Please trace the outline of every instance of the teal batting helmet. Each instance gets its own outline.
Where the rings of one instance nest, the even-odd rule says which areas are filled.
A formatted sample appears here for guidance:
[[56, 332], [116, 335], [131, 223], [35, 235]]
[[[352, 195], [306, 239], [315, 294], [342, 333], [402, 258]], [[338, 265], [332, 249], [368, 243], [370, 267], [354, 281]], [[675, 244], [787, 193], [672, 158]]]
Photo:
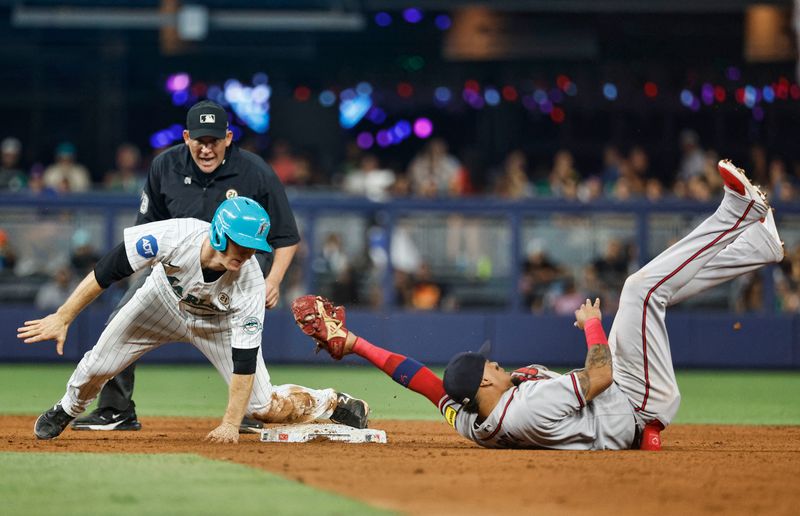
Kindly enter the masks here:
[[270, 218], [265, 209], [258, 202], [246, 197], [235, 197], [222, 202], [217, 209], [213, 217], [209, 228], [211, 245], [215, 250], [223, 252], [227, 247], [227, 239], [229, 238], [242, 247], [271, 252], [272, 248], [266, 240], [270, 227]]

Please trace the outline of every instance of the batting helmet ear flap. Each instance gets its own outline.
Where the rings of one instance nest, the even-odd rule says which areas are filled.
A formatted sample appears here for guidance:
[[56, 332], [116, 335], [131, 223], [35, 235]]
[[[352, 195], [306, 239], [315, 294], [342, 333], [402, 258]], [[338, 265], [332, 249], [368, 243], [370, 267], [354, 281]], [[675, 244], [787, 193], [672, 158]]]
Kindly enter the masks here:
[[211, 225], [209, 237], [212, 248], [223, 253], [227, 247], [227, 238], [225, 234], [223, 229], [219, 223], [213, 223], [217, 220], [215, 218]]

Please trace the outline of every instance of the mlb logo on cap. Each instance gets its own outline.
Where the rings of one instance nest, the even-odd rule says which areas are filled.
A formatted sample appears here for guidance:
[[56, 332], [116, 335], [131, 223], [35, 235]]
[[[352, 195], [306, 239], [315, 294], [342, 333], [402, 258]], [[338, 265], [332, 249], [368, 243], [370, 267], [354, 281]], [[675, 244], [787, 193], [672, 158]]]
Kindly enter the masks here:
[[187, 116], [186, 127], [189, 132], [189, 138], [196, 139], [206, 136], [210, 136], [217, 139], [221, 139], [226, 137], [228, 126], [228, 116], [223, 107], [212, 101], [205, 100], [197, 103], [188, 111]]

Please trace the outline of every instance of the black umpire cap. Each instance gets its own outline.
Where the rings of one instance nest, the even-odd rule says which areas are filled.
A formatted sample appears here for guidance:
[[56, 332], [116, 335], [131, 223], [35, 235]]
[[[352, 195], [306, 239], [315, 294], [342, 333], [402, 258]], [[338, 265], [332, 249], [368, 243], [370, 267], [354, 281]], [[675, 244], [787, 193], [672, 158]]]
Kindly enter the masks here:
[[218, 139], [226, 138], [228, 126], [228, 115], [222, 106], [210, 100], [205, 100], [195, 104], [188, 112], [187, 116], [186, 125], [189, 132], [189, 138], [194, 139], [206, 136], [211, 136]]
[[466, 405], [475, 398], [483, 378], [484, 367], [491, 349], [491, 343], [487, 339], [477, 353], [471, 351], [459, 353], [450, 360], [445, 369], [443, 382], [445, 391], [454, 401]]

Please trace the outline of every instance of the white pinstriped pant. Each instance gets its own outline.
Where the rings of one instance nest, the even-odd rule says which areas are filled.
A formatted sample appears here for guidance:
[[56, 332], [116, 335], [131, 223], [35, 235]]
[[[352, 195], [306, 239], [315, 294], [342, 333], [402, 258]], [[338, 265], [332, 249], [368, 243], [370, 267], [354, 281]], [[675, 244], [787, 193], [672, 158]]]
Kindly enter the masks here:
[[627, 279], [621, 294], [620, 305], [609, 335], [609, 342], [613, 355], [614, 380], [629, 397], [642, 424], [656, 419], [666, 426], [672, 421], [680, 405], [680, 394], [675, 377], [665, 321], [667, 308], [700, 292], [779, 259], [779, 247], [759, 219], [767, 213], [765, 207], [727, 190], [718, 209], [688, 235], [670, 247]]
[[[169, 342], [189, 342], [204, 354], [229, 385], [233, 372], [229, 324], [229, 318], [223, 315], [197, 316], [179, 309], [173, 293], [164, 291], [151, 275], [142, 286], [107, 325], [95, 346], [84, 355], [67, 383], [67, 389], [61, 401], [62, 408], [72, 416], [78, 416], [93, 401], [107, 381], [149, 351]], [[286, 422], [297, 422], [328, 418], [336, 406], [336, 392], [332, 389], [317, 390], [289, 384], [277, 386], [271, 384], [269, 373], [259, 351], [252, 394], [246, 414], [271, 422], [280, 422], [269, 412], [277, 406], [287, 409], [281, 402], [301, 392], [304, 410], [279, 410]]]

